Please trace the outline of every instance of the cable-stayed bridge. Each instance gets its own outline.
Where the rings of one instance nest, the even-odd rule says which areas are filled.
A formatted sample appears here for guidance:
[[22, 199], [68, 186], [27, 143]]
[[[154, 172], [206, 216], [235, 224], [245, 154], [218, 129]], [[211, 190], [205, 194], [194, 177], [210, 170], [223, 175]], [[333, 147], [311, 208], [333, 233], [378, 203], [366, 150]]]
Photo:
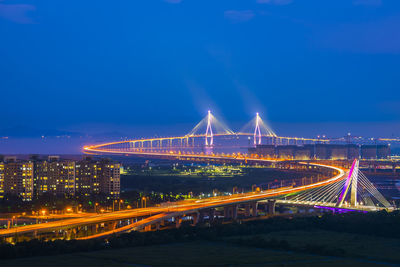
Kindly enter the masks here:
[[257, 188], [251, 192], [242, 193], [234, 192], [233, 194], [199, 199], [192, 199], [178, 202], [166, 206], [142, 208], [85, 216], [40, 224], [30, 225], [0, 230], [0, 237], [14, 243], [20, 237], [26, 238], [63, 239], [84, 239], [105, 237], [110, 235], [128, 232], [136, 230], [144, 231], [161, 229], [166, 221], [172, 221], [178, 228], [182, 220], [191, 220], [194, 225], [206, 218], [211, 221], [219, 216], [225, 219], [236, 220], [240, 211], [244, 217], [257, 216], [259, 206], [266, 205], [265, 209], [270, 214], [275, 213], [275, 205], [302, 206], [318, 209], [329, 209], [340, 212], [347, 211], [366, 211], [389, 210], [395, 209], [390, 204], [359, 169], [359, 161], [355, 159], [350, 169], [314, 162], [299, 162], [261, 158], [253, 158], [245, 154], [219, 152], [195, 151], [195, 147], [212, 148], [218, 147], [216, 138], [232, 138], [236, 140], [241, 136], [245, 136], [251, 145], [257, 145], [267, 139], [278, 144], [284, 140], [288, 143], [293, 142], [328, 142], [328, 140], [282, 137], [277, 136], [261, 119], [258, 114], [242, 131], [235, 133], [208, 112], [207, 116], [187, 134], [183, 136], [141, 139], [94, 145], [83, 147], [86, 153], [148, 156], [196, 161], [253, 162], [266, 165], [273, 164], [278, 167], [301, 170], [316, 169], [325, 174], [323, 179], [312, 180], [308, 183], [287, 185], [276, 188], [261, 189]]
[[359, 160], [354, 160], [350, 170], [348, 171], [346, 179], [341, 179], [331, 183], [318, 187], [311, 188], [300, 192], [293, 193], [277, 198], [278, 202], [287, 204], [305, 206], [321, 207], [335, 209], [345, 208], [343, 209], [365, 210], [369, 211], [374, 210], [378, 210], [382, 208], [392, 209], [392, 206], [385, 198], [359, 169]]
[[[224, 123], [217, 119], [209, 110], [207, 115], [191, 130], [187, 134], [180, 136], [146, 138], [120, 141], [94, 145], [84, 146], [84, 153], [105, 154], [116, 154], [153, 155], [176, 156], [185, 157], [185, 155], [194, 155], [204, 153], [208, 154], [221, 155], [228, 153], [229, 149], [252, 145], [266, 144], [287, 145], [292, 144], [297, 145], [317, 143], [329, 143], [329, 139], [292, 137], [284, 137], [278, 136], [258, 114], [238, 132], [234, 132]], [[242, 138], [242, 142], [240, 145], [240, 138]], [[221, 142], [216, 142], [216, 138]], [[234, 153], [231, 149], [229, 153]]]
[[237, 220], [239, 211], [243, 211], [243, 217], [257, 216], [258, 207], [265, 204], [269, 214], [275, 214], [275, 205], [306, 206], [318, 209], [324, 209], [328, 208], [338, 212], [349, 211], [363, 211], [392, 210], [393, 208], [387, 201], [358, 169], [358, 160], [355, 160], [350, 170], [345, 170], [338, 167], [314, 163], [293, 163], [299, 168], [318, 168], [329, 172], [332, 176], [306, 184], [287, 186], [264, 190], [257, 189], [252, 192], [242, 193], [199, 199], [194, 199], [178, 202], [165, 206], [144, 208], [114, 212], [57, 221], [40, 224], [30, 225], [0, 230], [0, 238], [10, 242], [17, 242], [18, 236], [24, 240], [28, 238], [42, 238], [50, 240], [59, 239], [82, 239], [99, 238], [132, 231], [144, 231], [161, 229], [170, 219], [178, 228], [183, 220], [190, 220], [194, 225], [203, 220], [207, 217], [209, 221], [215, 220], [218, 211], [224, 219]]
[[[274, 145], [291, 144], [303, 144], [307, 142], [322, 143], [329, 143], [328, 139], [314, 139], [291, 137], [279, 137], [261, 118], [258, 114], [238, 132], [234, 132], [227, 125], [216, 118], [209, 110], [207, 114], [187, 135], [175, 137], [161, 137], [146, 139], [129, 140], [83, 147], [86, 153], [150, 156], [183, 160], [196, 161], [249, 162], [264, 164], [280, 164], [286, 160], [254, 157], [245, 153], [231, 153], [217, 152], [213, 149], [218, 146], [214, 140], [219, 137], [232, 138], [234, 142], [244, 135], [249, 141], [248, 146], [255, 146], [266, 142]], [[390, 204], [359, 169], [359, 161], [355, 160], [348, 172], [347, 178], [337, 179], [329, 179], [323, 183], [314, 183], [300, 187], [289, 188], [288, 194], [280, 194], [275, 200], [279, 203], [284, 203], [294, 205], [317, 206], [334, 208], [349, 209], [375, 210], [383, 208], [393, 208]], [[319, 164], [329, 169], [336, 168], [332, 166]], [[203, 148], [199, 151], [194, 148]], [[299, 163], [304, 165], [309, 163]]]

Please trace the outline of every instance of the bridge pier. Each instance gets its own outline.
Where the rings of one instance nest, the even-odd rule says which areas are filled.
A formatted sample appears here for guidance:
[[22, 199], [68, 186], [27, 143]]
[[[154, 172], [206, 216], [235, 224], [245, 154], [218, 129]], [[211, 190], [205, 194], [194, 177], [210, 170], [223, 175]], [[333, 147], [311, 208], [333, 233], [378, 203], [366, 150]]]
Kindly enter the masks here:
[[205, 211], [204, 210], [200, 210], [197, 221], [199, 222], [203, 222], [204, 221]]
[[237, 219], [238, 211], [238, 205], [236, 204], [233, 205], [224, 207], [224, 218], [236, 220]]
[[177, 217], [175, 217], [175, 224], [176, 228], [180, 228], [182, 220], [183, 219], [179, 216]]
[[250, 204], [246, 203], [245, 206], [245, 217], [250, 217]]
[[237, 220], [238, 209], [238, 205], [236, 204], [235, 203], [232, 207], [232, 218], [233, 220]]
[[266, 210], [269, 215], [271, 215], [275, 214], [275, 210], [276, 200], [268, 200], [267, 204], [267, 208]]
[[209, 213], [209, 220], [210, 222], [214, 221], [215, 215], [215, 209], [211, 208], [213, 209], [210, 209], [208, 215]]
[[97, 230], [96, 225], [91, 225], [90, 230], [90, 231], [92, 235], [95, 234], [96, 234]]
[[75, 229], [70, 229], [65, 231], [67, 241], [68, 240], [70, 240], [72, 236], [72, 234], [73, 234]]
[[[215, 209], [213, 208], [209, 208], [211, 209], [204, 210], [200, 210], [197, 214], [197, 222], [201, 222], [200, 223], [204, 222], [204, 218], [207, 214], [209, 218], [209, 222], [212, 222], [214, 220], [215, 216]], [[224, 215], [225, 213], [225, 207], [224, 209]]]
[[227, 207], [224, 207], [224, 218], [230, 218], [230, 212], [229, 211], [230, 207], [229, 206], [225, 206]]
[[252, 216], [255, 217], [257, 216], [257, 211], [258, 203], [256, 202], [252, 202], [251, 204], [252, 212]]
[[199, 213], [194, 213], [193, 215], [192, 213], [192, 217], [193, 223], [192, 224], [193, 226], [197, 225], [197, 224], [199, 220], [199, 216], [200, 218]]

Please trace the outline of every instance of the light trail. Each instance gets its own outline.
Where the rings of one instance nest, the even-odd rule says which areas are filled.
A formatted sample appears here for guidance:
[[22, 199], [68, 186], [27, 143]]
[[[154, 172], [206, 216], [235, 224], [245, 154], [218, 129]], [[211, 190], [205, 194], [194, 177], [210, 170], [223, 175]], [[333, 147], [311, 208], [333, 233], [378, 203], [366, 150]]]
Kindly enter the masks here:
[[[291, 194], [302, 191], [322, 186], [336, 182], [346, 178], [346, 172], [340, 168], [332, 166], [312, 163], [311, 165], [318, 166], [324, 168], [328, 168], [339, 173], [329, 179], [312, 184], [295, 187], [286, 187], [257, 192], [244, 193], [227, 196], [220, 196], [196, 200], [184, 201], [176, 202], [174, 205], [165, 207], [153, 207], [130, 210], [127, 210], [101, 214], [79, 218], [63, 220], [39, 224], [23, 226], [14, 228], [0, 230], [0, 237], [6, 237], [29, 233], [48, 232], [74, 227], [97, 224], [106, 222], [123, 220], [141, 217], [151, 217], [160, 214], [167, 214], [160, 219], [165, 219], [172, 214], [184, 214], [201, 210], [226, 206], [262, 200], [282, 195]], [[134, 225], [135, 228], [143, 227], [149, 221], [141, 220]], [[154, 218], [159, 219], [159, 217]]]

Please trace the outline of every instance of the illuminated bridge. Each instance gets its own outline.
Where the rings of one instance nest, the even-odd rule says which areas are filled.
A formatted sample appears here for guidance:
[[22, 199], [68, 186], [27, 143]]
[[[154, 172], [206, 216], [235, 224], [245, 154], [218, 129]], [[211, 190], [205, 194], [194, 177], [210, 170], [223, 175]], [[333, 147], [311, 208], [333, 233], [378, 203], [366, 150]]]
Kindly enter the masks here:
[[47, 240], [58, 239], [84, 239], [105, 237], [110, 235], [134, 231], [145, 231], [154, 230], [170, 227], [179, 227], [183, 220], [190, 220], [193, 224], [206, 220], [212, 221], [216, 218], [220, 218], [236, 220], [239, 212], [242, 217], [256, 217], [260, 206], [264, 206], [264, 210], [269, 214], [275, 214], [275, 205], [302, 206], [315, 209], [330, 209], [338, 212], [347, 211], [374, 211], [384, 209], [389, 210], [394, 209], [368, 179], [359, 171], [359, 161], [355, 160], [352, 165], [347, 168], [333, 166], [326, 164], [307, 162], [298, 162], [252, 157], [244, 153], [233, 152], [231, 153], [223, 152], [232, 147], [231, 141], [236, 142], [242, 137], [248, 142], [247, 146], [265, 143], [278, 144], [294, 144], [310, 142], [328, 142], [328, 140], [312, 139], [289, 137], [279, 137], [263, 122], [258, 114], [252, 121], [239, 132], [235, 133], [208, 112], [207, 116], [186, 135], [178, 137], [162, 137], [132, 140], [86, 146], [84, 148], [85, 153], [102, 154], [130, 155], [198, 161], [247, 162], [256, 162], [262, 164], [272, 164], [276, 166], [291, 169], [315, 169], [324, 174], [324, 178], [310, 181], [309, 183], [298, 184], [265, 190], [257, 187], [253, 192], [241, 193], [234, 192], [230, 195], [212, 197], [200, 199], [190, 199], [156, 207], [141, 208], [93, 215], [83, 215], [78, 218], [55, 221], [0, 230], [0, 237], [10, 242], [32, 238], [42, 238]]
[[290, 163], [296, 164], [298, 168], [324, 170], [330, 177], [299, 186], [293, 186], [264, 190], [259, 189], [246, 193], [237, 193], [225, 196], [216, 196], [208, 198], [186, 200], [163, 206], [127, 210], [93, 215], [86, 215], [79, 218], [67, 219], [45, 223], [24, 226], [0, 230], [0, 237], [7, 241], [12, 242], [34, 238], [40, 238], [48, 240], [59, 239], [83, 239], [98, 238], [133, 231], [143, 231], [156, 230], [166, 227], [179, 227], [183, 220], [189, 220], [194, 224], [206, 219], [212, 222], [217, 216], [217, 211], [225, 219], [237, 220], [239, 210], [243, 212], [244, 217], [255, 217], [260, 206], [264, 205], [268, 214], [274, 214], [276, 204], [292, 206], [304, 206], [316, 209], [331, 209], [338, 212], [347, 211], [374, 211], [382, 209], [393, 209], [387, 201], [358, 169], [359, 162], [355, 159], [349, 171], [338, 167], [313, 163]]
[[234, 132], [230, 128], [220, 121], [209, 111], [207, 116], [200, 121], [189, 133], [183, 136], [161, 137], [127, 140], [87, 146], [84, 147], [84, 152], [90, 154], [138, 155], [175, 158], [188, 159], [198, 158], [207, 159], [230, 159], [238, 157], [244, 157], [243, 153], [237, 152], [242, 148], [250, 145], [269, 144], [286, 145], [293, 144], [297, 145], [313, 143], [329, 143], [329, 139], [323, 139], [292, 137], [283, 137], [277, 136], [273, 130], [262, 120], [257, 112], [255, 118], [248, 123], [238, 132]]

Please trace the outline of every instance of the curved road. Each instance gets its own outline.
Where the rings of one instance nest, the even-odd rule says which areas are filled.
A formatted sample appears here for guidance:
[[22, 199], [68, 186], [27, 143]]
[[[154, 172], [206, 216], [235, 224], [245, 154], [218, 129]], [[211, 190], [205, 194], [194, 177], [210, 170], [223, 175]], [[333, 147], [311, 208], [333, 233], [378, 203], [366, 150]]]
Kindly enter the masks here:
[[90, 216], [86, 216], [82, 218], [69, 219], [39, 224], [23, 226], [9, 229], [0, 230], [0, 237], [8, 237], [20, 234], [46, 232], [62, 229], [107, 222], [134, 218], [141, 217], [149, 217], [134, 224], [128, 225], [126, 229], [117, 229], [111, 232], [119, 232], [131, 229], [139, 229], [156, 221], [170, 218], [173, 214], [174, 216], [188, 214], [204, 209], [220, 207], [249, 202], [263, 200], [269, 198], [298, 192], [334, 183], [346, 178], [346, 174], [345, 170], [333, 166], [318, 164], [309, 164], [312, 165], [327, 168], [337, 171], [337, 175], [326, 180], [311, 184], [297, 187], [287, 187], [257, 192], [244, 193], [240, 194], [236, 194], [229, 196], [220, 196], [196, 200], [187, 200], [174, 203], [174, 205], [166, 207], [152, 207], [120, 211]]

